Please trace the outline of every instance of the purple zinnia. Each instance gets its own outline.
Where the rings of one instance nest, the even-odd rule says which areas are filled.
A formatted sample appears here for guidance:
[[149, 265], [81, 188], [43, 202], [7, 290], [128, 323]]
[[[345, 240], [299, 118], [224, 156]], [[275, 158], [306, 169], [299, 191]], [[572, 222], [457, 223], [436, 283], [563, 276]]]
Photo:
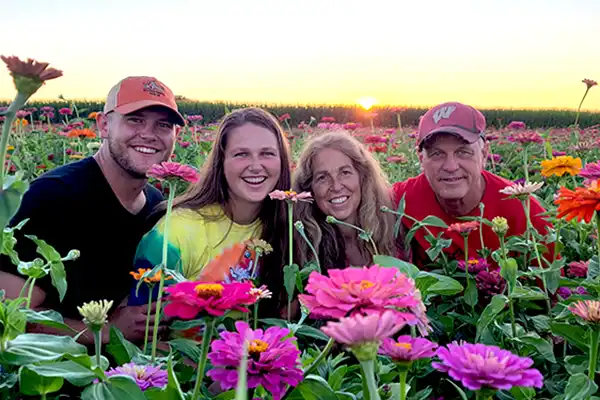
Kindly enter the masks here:
[[207, 355], [214, 368], [206, 373], [215, 381], [219, 382], [222, 390], [228, 390], [236, 387], [238, 379], [237, 370], [242, 359], [243, 345], [245, 338], [249, 340], [248, 352], [247, 381], [247, 388], [254, 388], [261, 385], [272, 394], [274, 400], [279, 400], [285, 392], [287, 385], [296, 386], [303, 378], [303, 373], [300, 367], [300, 352], [295, 343], [296, 339], [292, 337], [285, 338], [291, 333], [289, 329], [273, 326], [264, 331], [262, 329], [252, 330], [246, 322], [239, 321], [235, 324], [237, 332], [221, 332], [221, 340], [216, 340], [211, 343], [211, 352]]
[[458, 262], [458, 266], [461, 270], [465, 271], [465, 265], [468, 263], [468, 272], [472, 274], [476, 274], [481, 271], [488, 269], [489, 265], [487, 261], [483, 258], [479, 257], [480, 258], [469, 258], [467, 263], [464, 259]]
[[488, 388], [508, 390], [515, 386], [522, 387], [534, 387], [541, 388], [543, 384], [543, 377], [539, 370], [532, 368], [533, 360], [527, 357], [520, 357], [508, 351], [495, 346], [490, 346], [482, 344], [458, 343], [454, 342], [438, 350], [437, 355], [442, 362], [433, 362], [432, 366], [439, 371], [446, 372], [454, 379], [462, 382], [465, 387], [471, 390], [479, 390], [483, 388]]
[[392, 360], [402, 362], [410, 362], [424, 358], [432, 358], [435, 354], [435, 350], [438, 346], [437, 344], [422, 338], [414, 338], [409, 335], [401, 335], [395, 340], [392, 338], [388, 338], [384, 339], [379, 349], [379, 353], [390, 357]]
[[128, 363], [116, 368], [112, 368], [106, 372], [106, 376], [121, 375], [132, 376], [139, 388], [143, 391], [151, 387], [163, 388], [168, 382], [168, 372], [152, 365], [137, 365], [133, 363]]
[[594, 163], [587, 163], [584, 168], [580, 170], [579, 175], [585, 178], [584, 184], [588, 184], [592, 181], [594, 181], [598, 179], [600, 179], [600, 165], [599, 161]]

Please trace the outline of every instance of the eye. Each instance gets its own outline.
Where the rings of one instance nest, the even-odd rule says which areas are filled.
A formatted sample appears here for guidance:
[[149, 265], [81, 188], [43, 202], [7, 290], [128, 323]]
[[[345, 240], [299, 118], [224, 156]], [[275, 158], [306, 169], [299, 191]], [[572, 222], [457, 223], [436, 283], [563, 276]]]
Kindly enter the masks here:
[[168, 122], [159, 122], [159, 127], [164, 129], [168, 129], [170, 130], [173, 126], [174, 125]]
[[264, 155], [271, 157], [275, 157], [276, 155], [277, 154], [273, 151], [264, 151], [263, 154]]
[[135, 124], [143, 123], [143, 119], [138, 117], [130, 117], [129, 119], [128, 117], [128, 122]]
[[348, 176], [353, 174], [354, 173], [350, 170], [343, 170], [342, 173], [343, 175]]
[[236, 152], [233, 156], [239, 158], [247, 156], [248, 153], [246, 152]]

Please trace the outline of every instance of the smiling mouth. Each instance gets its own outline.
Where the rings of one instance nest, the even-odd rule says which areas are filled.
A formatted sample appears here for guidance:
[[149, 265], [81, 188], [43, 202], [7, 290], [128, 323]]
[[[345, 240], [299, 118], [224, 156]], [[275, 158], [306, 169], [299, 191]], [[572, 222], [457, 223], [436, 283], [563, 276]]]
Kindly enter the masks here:
[[143, 146], [136, 146], [132, 148], [137, 152], [145, 154], [154, 154], [158, 152], [158, 150], [156, 149]]
[[263, 183], [267, 178], [263, 176], [259, 177], [242, 177], [242, 180], [247, 183], [251, 185], [259, 185]]
[[456, 177], [454, 178], [443, 178], [439, 180], [446, 183], [455, 183], [460, 181], [466, 178], [462, 177]]
[[342, 197], [337, 197], [330, 200], [329, 201], [330, 203], [335, 204], [342, 204], [346, 202], [349, 198], [349, 196], [340, 196]]

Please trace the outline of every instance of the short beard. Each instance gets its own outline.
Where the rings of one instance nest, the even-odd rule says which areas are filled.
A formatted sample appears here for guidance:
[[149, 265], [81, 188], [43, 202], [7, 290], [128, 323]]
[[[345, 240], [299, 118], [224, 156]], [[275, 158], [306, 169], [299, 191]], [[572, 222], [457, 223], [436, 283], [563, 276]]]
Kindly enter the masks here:
[[133, 178], [138, 179], [147, 179], [146, 172], [142, 173], [134, 169], [133, 167], [127, 158], [123, 156], [118, 147], [111, 138], [107, 139], [110, 154], [114, 161], [126, 172]]

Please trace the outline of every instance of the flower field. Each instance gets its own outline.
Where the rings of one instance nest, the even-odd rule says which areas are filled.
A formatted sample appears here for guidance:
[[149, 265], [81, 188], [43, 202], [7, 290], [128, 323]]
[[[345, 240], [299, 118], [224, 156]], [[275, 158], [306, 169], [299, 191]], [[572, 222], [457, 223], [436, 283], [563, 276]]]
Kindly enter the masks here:
[[[442, 250], [450, 245], [444, 236], [431, 236], [431, 267], [426, 272], [411, 264], [385, 255], [376, 255], [375, 265], [320, 272], [315, 263], [282, 266], [288, 299], [299, 298], [302, 308], [298, 318], [259, 319], [257, 304], [272, 294], [258, 282], [211, 283], [186, 281], [163, 265], [134, 275], [140, 285], [163, 285], [166, 277], [178, 281], [165, 290], [165, 314], [175, 319], [170, 328], [175, 332], [196, 332], [191, 337], [179, 335], [159, 349], [151, 337], [143, 349], [128, 342], [113, 328], [107, 350], [113, 363], [98, 350], [93, 355], [71, 338], [25, 333], [26, 322], [62, 326], [62, 317], [50, 311], [38, 312], [29, 309], [26, 293], [20, 300], [0, 300], [0, 399], [15, 399], [23, 395], [57, 399], [66, 384], [79, 388], [83, 399], [308, 399], [333, 400], [534, 399], [571, 400], [600, 399], [597, 382], [600, 321], [600, 115], [591, 113], [518, 114], [514, 111], [496, 112], [486, 133], [492, 149], [486, 169], [515, 183], [502, 193], [522, 200], [525, 211], [531, 195], [540, 201], [555, 229], [545, 236], [530, 225], [522, 236], [508, 236], [505, 218], [476, 218], [454, 227], [432, 217], [419, 222], [413, 230], [431, 226], [459, 232], [465, 240], [478, 240], [482, 225], [490, 225], [502, 244], [460, 260], [448, 258]], [[19, 107], [0, 110], [6, 148], [2, 205], [9, 204], [6, 195], [24, 191], [18, 182], [26, 182], [53, 168], [92, 155], [99, 146], [93, 115], [102, 105], [64, 102], [59, 105], [22, 103]], [[415, 125], [422, 110], [390, 109], [367, 112], [351, 108], [330, 110], [285, 108], [272, 110], [284, 126], [296, 159], [306, 138], [331, 130], [347, 129], [369, 148], [393, 183], [420, 173], [415, 146]], [[178, 137], [172, 162], [200, 169], [211, 148], [218, 121], [225, 111], [223, 104], [209, 107], [206, 113], [191, 102], [181, 107], [189, 123]], [[188, 168], [171, 168], [167, 165], [149, 172], [153, 183], [172, 201], [172, 182], [193, 182], [196, 174]], [[100, 302], [82, 305], [80, 312], [90, 330], [95, 331], [106, 323], [106, 311], [111, 305]], [[50, 253], [44, 252], [44, 266], [31, 263], [20, 269], [30, 280], [49, 273]], [[2, 233], [2, 253], [13, 257], [11, 228]], [[291, 203], [306, 200], [302, 195], [283, 192], [272, 196]], [[269, 245], [258, 240], [253, 245], [258, 255], [269, 251]], [[396, 210], [380, 210], [404, 216], [403, 201]], [[552, 245], [555, 251], [547, 257], [547, 247]], [[6, 227], [7, 211], [0, 212]], [[78, 257], [70, 253], [62, 261]]]

